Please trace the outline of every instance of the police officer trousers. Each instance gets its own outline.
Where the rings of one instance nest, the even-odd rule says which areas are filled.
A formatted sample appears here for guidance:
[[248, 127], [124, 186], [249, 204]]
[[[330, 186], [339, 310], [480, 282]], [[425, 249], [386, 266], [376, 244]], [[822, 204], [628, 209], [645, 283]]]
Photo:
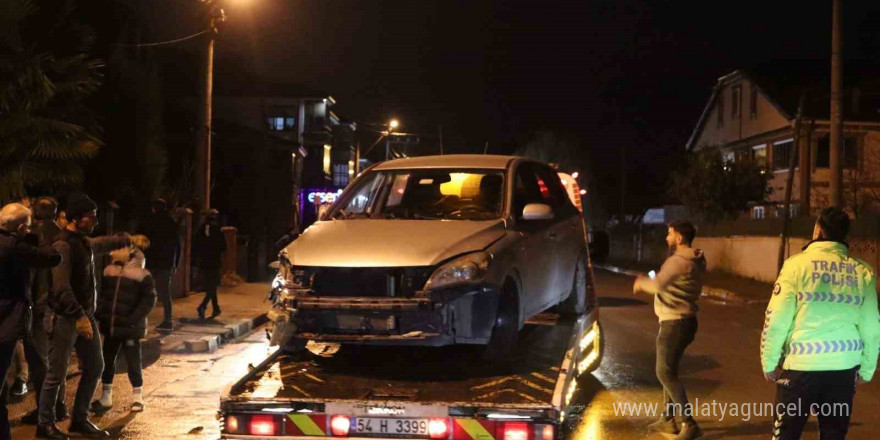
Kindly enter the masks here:
[[836, 371], [806, 371], [784, 370], [776, 382], [776, 404], [773, 425], [773, 440], [801, 440], [802, 431], [810, 415], [817, 416], [821, 440], [845, 440], [849, 425], [855, 391], [855, 380], [858, 367], [852, 369]]

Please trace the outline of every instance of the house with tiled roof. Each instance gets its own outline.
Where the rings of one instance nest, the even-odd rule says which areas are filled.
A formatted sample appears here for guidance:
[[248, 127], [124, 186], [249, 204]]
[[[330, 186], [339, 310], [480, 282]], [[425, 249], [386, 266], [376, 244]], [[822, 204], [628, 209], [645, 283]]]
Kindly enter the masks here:
[[[755, 219], [780, 215], [791, 154], [796, 154], [793, 185], [792, 210], [795, 215], [813, 215], [820, 209], [829, 205], [830, 153], [829, 130], [830, 88], [828, 63], [797, 62], [737, 70], [719, 78], [686, 146], [689, 151], [702, 151], [712, 148], [719, 149], [726, 161], [752, 161], [764, 166], [767, 173], [773, 173], [770, 180], [771, 192], [765, 203], [757, 204], [750, 209], [749, 216]], [[880, 211], [880, 77], [878, 68], [853, 65], [847, 67], [844, 79], [843, 111], [845, 140], [842, 153], [845, 201], [848, 210], [855, 214]], [[795, 136], [794, 127], [802, 94], [804, 98], [800, 136]]]

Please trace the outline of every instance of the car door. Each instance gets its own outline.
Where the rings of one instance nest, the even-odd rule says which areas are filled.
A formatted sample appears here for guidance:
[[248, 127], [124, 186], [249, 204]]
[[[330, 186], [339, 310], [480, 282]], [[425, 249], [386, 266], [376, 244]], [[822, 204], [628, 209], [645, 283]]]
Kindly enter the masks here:
[[553, 304], [545, 305], [548, 307], [568, 297], [572, 288], [577, 262], [584, 247], [583, 224], [579, 211], [571, 202], [562, 184], [556, 171], [545, 165], [536, 165], [536, 172], [540, 189], [543, 197], [552, 208], [555, 215], [554, 222], [548, 233], [548, 244], [553, 250], [552, 255], [554, 259], [553, 268], [554, 280], [552, 289], [557, 294]]
[[552, 249], [548, 244], [548, 238], [552, 231], [555, 220], [523, 220], [522, 215], [524, 207], [531, 203], [547, 203], [546, 199], [542, 196], [538, 178], [535, 169], [536, 163], [526, 162], [519, 165], [514, 173], [511, 212], [515, 219], [514, 229], [521, 237], [515, 248], [517, 265], [520, 274], [523, 291], [521, 296], [524, 319], [532, 316], [544, 310], [545, 305], [559, 299], [554, 285], [557, 281], [554, 273], [555, 260]]

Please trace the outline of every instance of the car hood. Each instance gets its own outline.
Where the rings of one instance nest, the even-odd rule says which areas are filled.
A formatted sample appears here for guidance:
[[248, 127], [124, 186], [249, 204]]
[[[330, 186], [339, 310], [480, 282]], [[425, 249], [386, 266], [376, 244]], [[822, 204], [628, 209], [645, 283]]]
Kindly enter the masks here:
[[385, 267], [432, 266], [457, 255], [484, 249], [505, 235], [505, 226], [503, 220], [481, 221], [437, 220], [382, 220], [358, 219], [322, 221], [315, 223], [285, 249], [294, 266], [351, 267]]

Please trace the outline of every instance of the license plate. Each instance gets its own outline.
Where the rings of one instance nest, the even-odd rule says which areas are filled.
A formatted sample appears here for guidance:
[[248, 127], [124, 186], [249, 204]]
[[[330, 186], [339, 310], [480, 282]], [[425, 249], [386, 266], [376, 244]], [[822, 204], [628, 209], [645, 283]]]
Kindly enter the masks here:
[[369, 435], [403, 437], [429, 437], [429, 419], [370, 418], [358, 418], [353, 421], [353, 431], [358, 434], [365, 435]]

